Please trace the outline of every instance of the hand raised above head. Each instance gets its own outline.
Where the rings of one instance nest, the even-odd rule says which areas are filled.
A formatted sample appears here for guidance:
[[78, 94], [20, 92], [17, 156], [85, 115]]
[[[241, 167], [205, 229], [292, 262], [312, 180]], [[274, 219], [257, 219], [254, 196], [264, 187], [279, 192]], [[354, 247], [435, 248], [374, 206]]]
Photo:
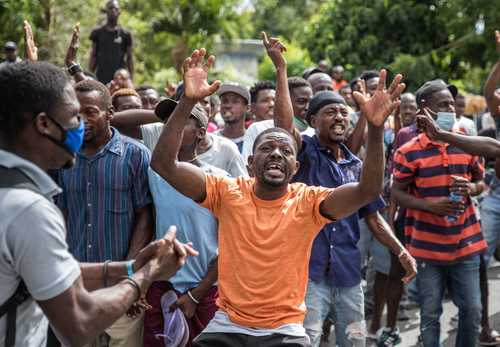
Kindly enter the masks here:
[[386, 73], [386, 69], [381, 69], [379, 77], [379, 83], [375, 92], [372, 96], [363, 95], [357, 91], [353, 93], [353, 95], [361, 109], [363, 114], [371, 125], [378, 127], [382, 126], [387, 118], [397, 106], [399, 102], [398, 99], [400, 95], [405, 88], [405, 84], [401, 83], [402, 77], [401, 73], [396, 75], [388, 89], [385, 89]]
[[25, 46], [26, 59], [34, 62], [38, 60], [38, 49], [35, 43], [32, 28], [30, 24], [27, 20], [24, 20], [24, 26], [23, 26], [25, 38], [25, 42], [26, 48]]
[[221, 82], [217, 80], [210, 85], [207, 80], [208, 72], [215, 62], [215, 57], [211, 55], [205, 61], [206, 50], [202, 48], [194, 51], [191, 56], [184, 60], [183, 66], [184, 96], [196, 102], [216, 92], [220, 86]]
[[278, 38], [274, 37], [268, 38], [267, 34], [263, 31], [261, 34], [263, 43], [268, 55], [276, 68], [280, 68], [286, 66], [286, 61], [282, 53], [287, 51], [286, 47]]
[[65, 63], [67, 67], [69, 67], [77, 62], [77, 51], [79, 46], [80, 24], [81, 23], [78, 23], [74, 26], [71, 39], [70, 44], [68, 47], [65, 58]]

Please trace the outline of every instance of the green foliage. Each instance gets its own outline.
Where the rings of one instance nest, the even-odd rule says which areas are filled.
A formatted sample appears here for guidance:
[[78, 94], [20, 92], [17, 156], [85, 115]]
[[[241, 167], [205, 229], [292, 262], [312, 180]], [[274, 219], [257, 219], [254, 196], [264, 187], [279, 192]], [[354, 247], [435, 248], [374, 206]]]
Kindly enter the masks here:
[[[297, 46], [292, 44], [286, 44], [287, 48], [287, 52], [285, 53], [285, 57], [287, 60], [287, 71], [289, 76], [302, 76], [303, 70], [314, 65], [313, 64], [307, 51], [303, 50]], [[275, 76], [276, 74], [274, 66], [269, 57], [265, 56], [265, 57], [258, 67], [258, 78], [262, 80], [275, 80]]]
[[[393, 70], [405, 72], [412, 90], [428, 78], [440, 77], [444, 79], [459, 80], [468, 77], [468, 70], [475, 68], [484, 69], [486, 61], [496, 60], [492, 35], [494, 27], [500, 23], [500, 13], [498, 9], [498, 2], [487, 0], [456, 0], [452, 1], [434, 0], [372, 0], [367, 7], [367, 2], [362, 0], [333, 0], [324, 3], [317, 14], [313, 16], [305, 27], [305, 34], [299, 38], [302, 46], [307, 48], [314, 60], [318, 61], [326, 56], [334, 63], [344, 65], [349, 72], [354, 74], [366, 69], [389, 67]], [[484, 19], [485, 29], [483, 34], [474, 34], [475, 24], [480, 19]], [[471, 91], [481, 89], [476, 80], [473, 84], [468, 81], [462, 84]]]

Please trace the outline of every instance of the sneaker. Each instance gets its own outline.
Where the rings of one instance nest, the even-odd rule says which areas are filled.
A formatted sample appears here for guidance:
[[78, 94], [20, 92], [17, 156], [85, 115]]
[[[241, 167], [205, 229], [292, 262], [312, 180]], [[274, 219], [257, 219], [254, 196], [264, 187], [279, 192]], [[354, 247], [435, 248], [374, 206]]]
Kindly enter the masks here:
[[384, 328], [380, 335], [378, 340], [377, 343], [377, 347], [390, 347], [395, 346], [401, 343], [401, 339], [398, 328], [392, 330], [388, 328]]

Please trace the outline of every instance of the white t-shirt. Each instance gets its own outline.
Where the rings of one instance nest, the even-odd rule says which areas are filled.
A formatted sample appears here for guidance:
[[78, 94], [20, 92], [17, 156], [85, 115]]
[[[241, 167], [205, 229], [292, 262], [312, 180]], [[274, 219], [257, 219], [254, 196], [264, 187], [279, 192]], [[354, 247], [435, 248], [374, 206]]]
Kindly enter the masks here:
[[[257, 122], [252, 123], [245, 133], [244, 138], [242, 153], [243, 158], [246, 164], [249, 156], [253, 154], [253, 146], [255, 141], [259, 134], [266, 130], [275, 127], [273, 118], [268, 120], [265, 120]], [[301, 133], [303, 135], [314, 136], [315, 132], [314, 128], [309, 127]]]
[[477, 136], [477, 129], [474, 121], [464, 116], [461, 116], [456, 125], [460, 131], [462, 131], [465, 135], [472, 136]]
[[249, 177], [246, 169], [246, 165], [236, 145], [230, 140], [224, 137], [208, 134], [212, 140], [212, 146], [205, 152], [197, 156], [199, 160], [209, 164], [225, 171], [231, 176], [235, 178], [240, 176]]
[[[212, 138], [212, 147], [203, 154], [198, 155], [198, 159], [213, 166], [223, 170], [233, 177], [243, 176], [248, 177], [245, 163], [235, 144], [231, 140], [221, 136], [216, 136], [213, 134], [206, 134]], [[153, 152], [163, 129], [164, 124], [160, 122], [141, 125], [141, 131], [144, 143], [152, 153]]]
[[152, 123], [141, 125], [141, 127], [140, 127], [144, 144], [151, 152], [152, 153], [160, 137], [161, 133], [163, 129], [164, 123], [158, 122], [154, 122], [156, 123]]
[[[14, 167], [19, 168], [33, 180], [45, 197], [26, 189], [0, 188], [0, 303], [7, 301], [16, 290], [22, 278], [32, 297], [17, 308], [16, 339], [16, 346], [46, 346], [48, 322], [42, 311], [34, 300], [42, 301], [54, 298], [69, 289], [80, 275], [79, 265], [69, 252], [65, 241], [66, 231], [63, 217], [59, 209], [50, 200], [60, 190], [47, 174], [31, 163], [11, 153], [0, 150], [0, 165], [10, 168]], [[0, 346], [4, 345], [6, 330], [6, 315], [0, 319]]]

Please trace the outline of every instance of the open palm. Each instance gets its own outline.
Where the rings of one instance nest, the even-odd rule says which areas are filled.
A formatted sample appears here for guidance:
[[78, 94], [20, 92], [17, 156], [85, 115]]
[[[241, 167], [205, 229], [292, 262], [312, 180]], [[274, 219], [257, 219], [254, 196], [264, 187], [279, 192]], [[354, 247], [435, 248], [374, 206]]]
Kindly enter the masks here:
[[213, 94], [219, 87], [221, 83], [220, 81], [216, 81], [209, 85], [207, 78], [209, 69], [213, 66], [215, 60], [214, 56], [209, 56], [205, 63], [205, 58], [206, 52], [204, 48], [194, 51], [191, 56], [184, 61], [183, 66], [184, 96], [192, 100], [198, 101]]
[[355, 91], [353, 95], [356, 100], [363, 114], [369, 123], [375, 126], [382, 126], [387, 118], [399, 104], [398, 97], [405, 88], [405, 84], [400, 82], [402, 79], [402, 75], [398, 74], [394, 79], [388, 89], [385, 89], [386, 71], [382, 68], [379, 78], [379, 83], [375, 92], [371, 97]]

